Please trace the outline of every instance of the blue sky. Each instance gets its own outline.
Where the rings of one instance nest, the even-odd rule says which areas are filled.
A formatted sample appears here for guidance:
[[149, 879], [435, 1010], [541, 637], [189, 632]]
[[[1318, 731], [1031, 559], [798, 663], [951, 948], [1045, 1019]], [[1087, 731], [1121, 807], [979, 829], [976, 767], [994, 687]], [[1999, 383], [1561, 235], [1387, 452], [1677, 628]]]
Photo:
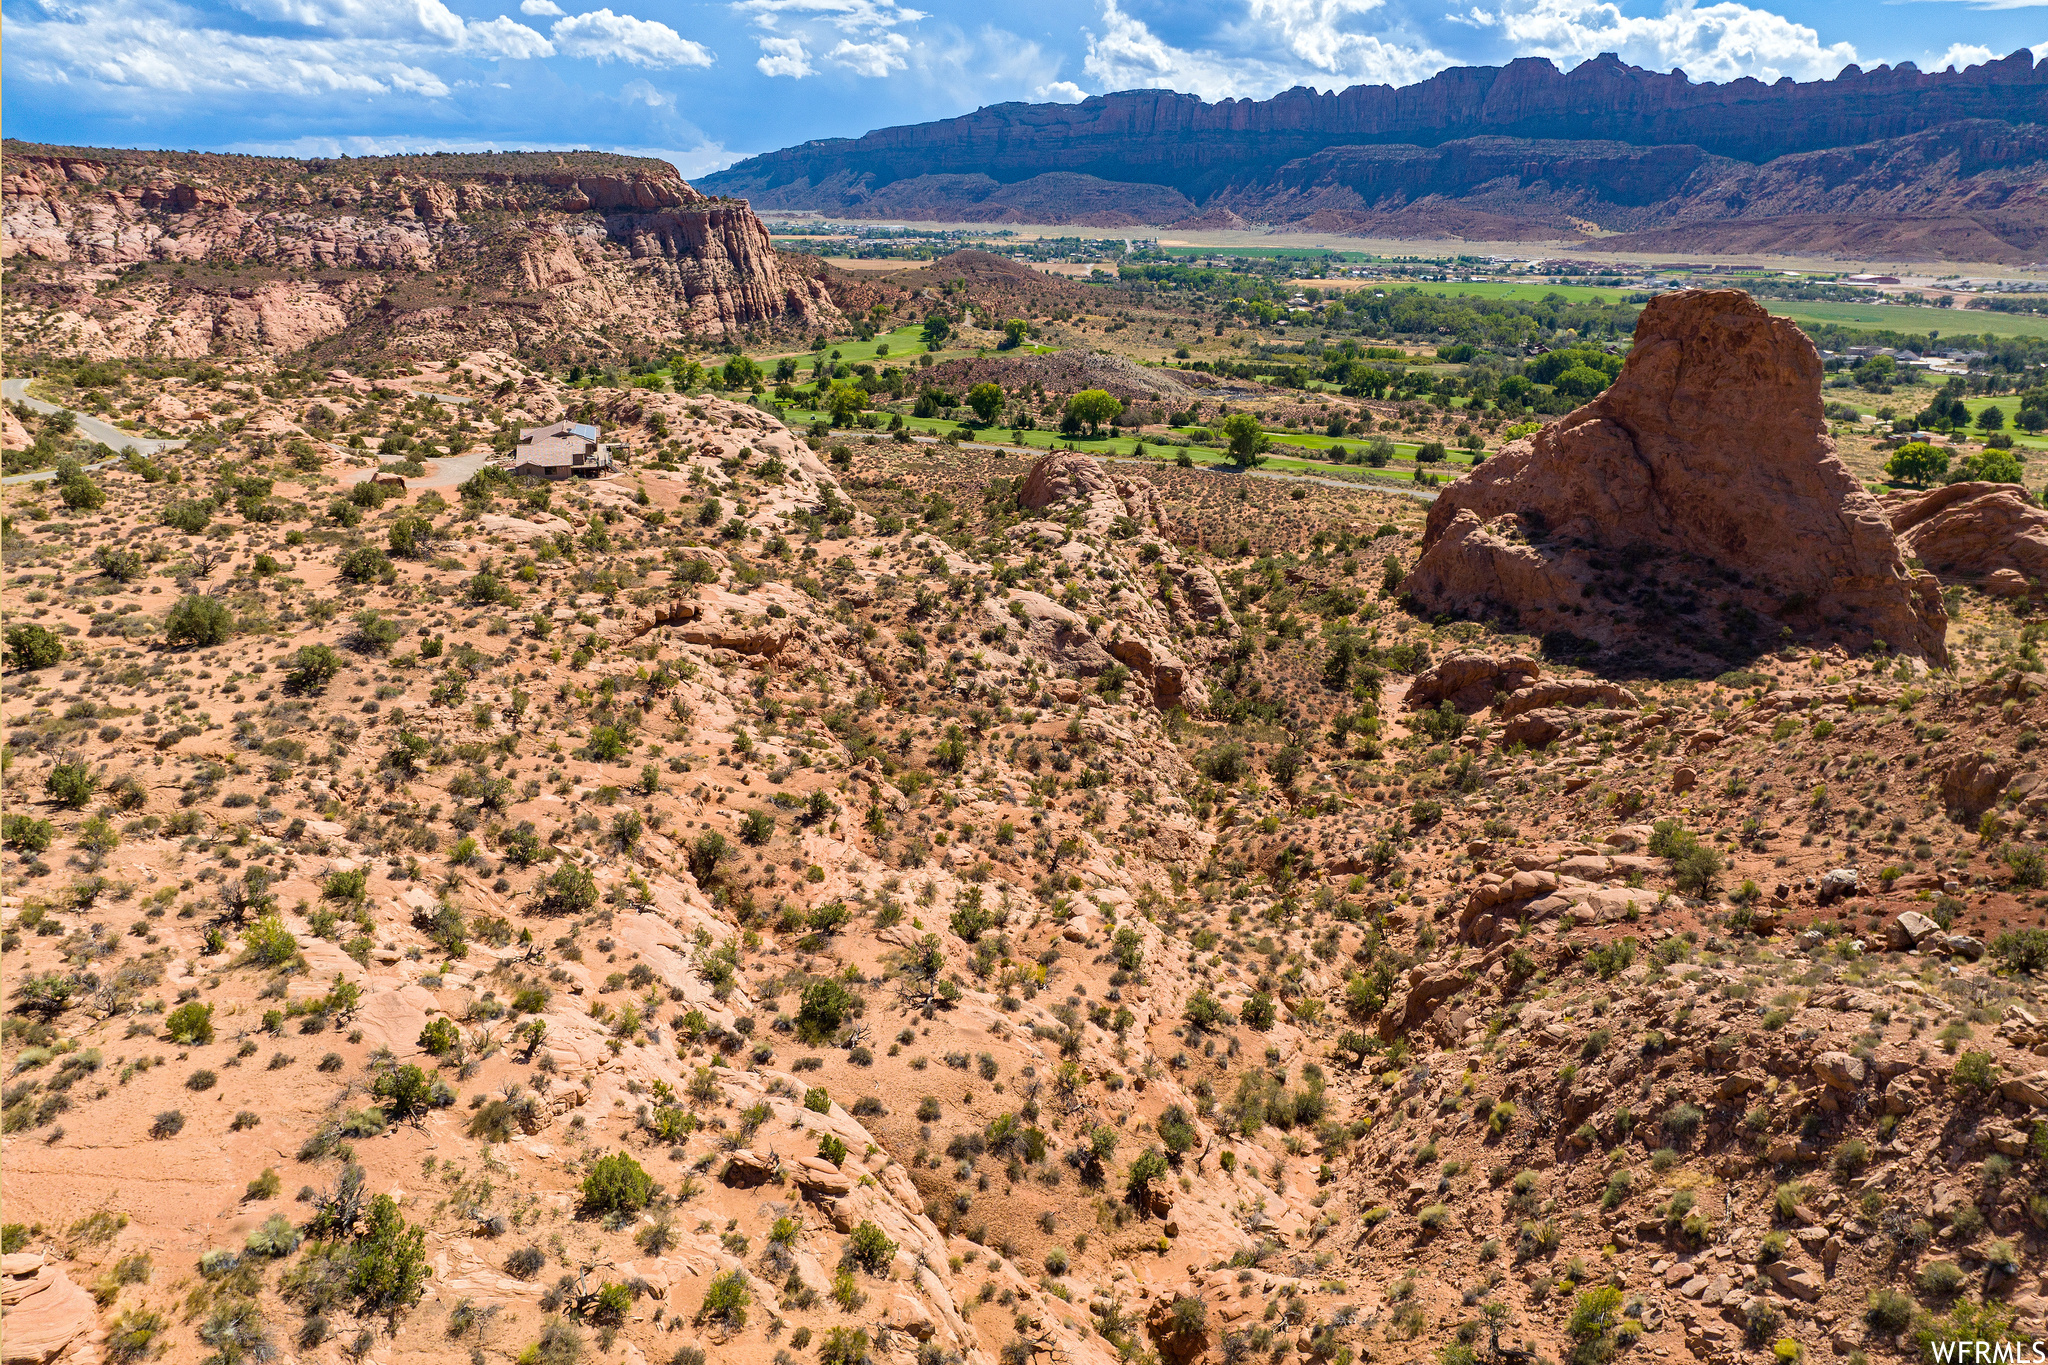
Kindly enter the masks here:
[[2048, 59], [2048, 0], [1896, 0], [1892, 3], [1638, 3], [1632, 0], [768, 0], [346, 0], [0, 0], [8, 45], [1, 113], [9, 136], [37, 141], [294, 154], [586, 147], [663, 156], [693, 176], [790, 143], [952, 115], [1004, 100], [1071, 100], [1116, 89], [1165, 86], [1211, 97], [1264, 97], [1293, 85], [1407, 84], [1448, 67], [1544, 54], [1565, 67], [1609, 49], [1644, 67], [1685, 70], [1694, 80], [1831, 76], [1849, 62], [1961, 66], [2037, 44]]

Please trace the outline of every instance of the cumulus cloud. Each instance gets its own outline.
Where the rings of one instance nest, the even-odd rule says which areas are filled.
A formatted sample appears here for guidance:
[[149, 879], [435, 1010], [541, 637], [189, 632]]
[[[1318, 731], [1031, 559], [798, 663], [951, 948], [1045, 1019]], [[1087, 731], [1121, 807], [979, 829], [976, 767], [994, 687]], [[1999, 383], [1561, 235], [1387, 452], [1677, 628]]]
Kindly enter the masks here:
[[882, 77], [908, 69], [913, 44], [896, 30], [930, 17], [923, 11], [887, 0], [736, 0], [731, 10], [752, 22], [762, 54], [754, 64], [764, 75], [799, 79], [819, 74], [812, 54], [822, 52], [822, 61], [859, 76]]
[[802, 40], [792, 37], [763, 36], [758, 39], [762, 54], [755, 63], [757, 69], [764, 75], [771, 77], [789, 77], [799, 79], [817, 74]]
[[1033, 99], [1042, 102], [1075, 103], [1087, 98], [1087, 92], [1074, 82], [1061, 80], [1047, 83], [1036, 88], [1033, 92]]
[[1958, 42], [1952, 44], [1945, 54], [1934, 59], [1928, 69], [1937, 72], [1952, 68], [1958, 71], [1993, 60], [1998, 55], [1986, 46]]
[[520, 7], [521, 13], [531, 16], [542, 17], [560, 17], [566, 12], [551, 0], [522, 0]]
[[882, 77], [908, 68], [906, 56], [910, 49], [909, 41], [899, 34], [885, 33], [874, 36], [871, 41], [856, 43], [844, 39], [824, 55], [827, 60], [863, 76]]
[[1785, 76], [1808, 80], [1831, 78], [1859, 58], [1849, 42], [1824, 43], [1816, 30], [1769, 11], [1726, 0], [1704, 6], [1688, 0], [1673, 0], [1660, 15], [1630, 16], [1609, 0], [1511, 0], [1496, 10], [1472, 9], [1464, 18], [1468, 23], [1497, 30], [1515, 52], [1573, 63], [1611, 50], [1633, 64], [1657, 70], [1682, 69], [1695, 80], [1725, 81], [1747, 76], [1770, 82]]
[[59, 11], [26, 8], [8, 16], [9, 64], [13, 74], [33, 81], [187, 93], [277, 94], [299, 96], [374, 95], [398, 92], [438, 98], [451, 92], [447, 82], [420, 63], [433, 50], [446, 51], [444, 43], [382, 37], [253, 35], [210, 24], [186, 9], [149, 9], [121, 0], [70, 5]]
[[715, 58], [705, 46], [684, 38], [666, 24], [613, 13], [608, 7], [587, 13], [558, 19], [550, 30], [556, 46], [565, 55], [593, 60], [603, 63], [615, 60], [646, 67], [710, 66]]
[[[453, 11], [440, 0], [232, 0], [235, 9], [267, 23], [301, 28], [335, 40], [376, 40], [434, 46], [491, 57], [529, 59], [553, 55], [552, 45], [538, 32], [503, 15], [491, 20], [468, 20]], [[561, 14], [545, 0], [528, 0], [528, 5], [549, 5], [550, 12]]]
[[1113, 0], [1104, 0], [1101, 32], [1090, 31], [1083, 68], [1101, 90], [1167, 88], [1208, 98], [1261, 98], [1296, 85], [1340, 86], [1362, 82], [1403, 84], [1422, 79], [1449, 64], [1442, 52], [1356, 29], [1356, 19], [1380, 8], [1381, 0], [1249, 0], [1243, 17], [1224, 26], [1215, 43], [1188, 49], [1169, 42]]

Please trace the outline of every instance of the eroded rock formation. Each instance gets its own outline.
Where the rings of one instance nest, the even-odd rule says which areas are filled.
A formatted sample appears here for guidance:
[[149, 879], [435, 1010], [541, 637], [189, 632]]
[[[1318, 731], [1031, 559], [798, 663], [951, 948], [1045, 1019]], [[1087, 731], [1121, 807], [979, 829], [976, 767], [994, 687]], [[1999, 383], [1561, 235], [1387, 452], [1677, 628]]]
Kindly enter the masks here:
[[[755, 327], [810, 328], [839, 316], [822, 284], [802, 271], [783, 271], [765, 228], [743, 202], [701, 195], [663, 161], [589, 154], [369, 158], [338, 162], [11, 146], [6, 175], [0, 182], [0, 252], [14, 267], [16, 300], [81, 348], [106, 354], [296, 351], [349, 329], [391, 338], [407, 349], [436, 354], [479, 344], [541, 344], [565, 324], [643, 332], [648, 342], [731, 336]], [[435, 272], [460, 272], [467, 288], [457, 295], [413, 283]], [[123, 287], [105, 292], [93, 286], [115, 275]]]
[[1945, 619], [1934, 578], [1908, 569], [1882, 508], [1837, 458], [1821, 413], [1819, 356], [1806, 336], [1738, 291], [1692, 291], [1660, 297], [1644, 309], [1628, 363], [1610, 389], [1572, 414], [1509, 447], [1448, 488], [1430, 511], [1420, 560], [1408, 583], [1418, 599], [1436, 610], [1502, 618], [1585, 653], [1595, 646], [1620, 667], [1655, 671], [1681, 661], [1738, 660], [1789, 638], [1836, 641], [1859, 650], [1876, 644], [1937, 663], [1945, 658]]
[[2033, 504], [2019, 486], [1963, 481], [1893, 505], [1892, 525], [1903, 549], [1943, 580], [1971, 581], [2000, 596], [2025, 596], [2048, 578], [2048, 511]]

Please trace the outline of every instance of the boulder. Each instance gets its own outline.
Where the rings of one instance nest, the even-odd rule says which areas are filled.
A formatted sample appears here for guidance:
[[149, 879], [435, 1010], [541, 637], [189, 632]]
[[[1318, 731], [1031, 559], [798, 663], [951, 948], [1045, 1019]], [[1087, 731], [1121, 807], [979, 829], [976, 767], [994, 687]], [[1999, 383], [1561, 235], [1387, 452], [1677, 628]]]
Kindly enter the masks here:
[[779, 1162], [772, 1154], [764, 1155], [742, 1148], [732, 1152], [720, 1177], [726, 1185], [744, 1188], [753, 1187], [779, 1179], [778, 1170]]
[[1904, 950], [1916, 947], [1922, 942], [1939, 932], [1939, 924], [1917, 911], [1906, 911], [1895, 917], [1887, 930], [1888, 940], [1895, 949]]
[[919, 1300], [907, 1295], [898, 1294], [892, 1301], [885, 1313], [884, 1320], [889, 1327], [904, 1332], [918, 1341], [930, 1341], [938, 1330], [929, 1309]]
[[1825, 1287], [1821, 1276], [1814, 1270], [1789, 1260], [1775, 1260], [1762, 1267], [1766, 1275], [1781, 1291], [1807, 1302], [1818, 1301]]
[[1209, 1348], [1211, 1341], [1207, 1308], [1192, 1284], [1185, 1284], [1170, 1293], [1161, 1295], [1154, 1300], [1147, 1314], [1147, 1329], [1162, 1358], [1177, 1362], [1199, 1359]]
[[2023, 1076], [2008, 1077], [2000, 1083], [2000, 1093], [2004, 1098], [2036, 1108], [2048, 1108], [2048, 1072], [2039, 1071]]
[[[1665, 293], [1643, 308], [1628, 361], [1612, 385], [1591, 402], [1503, 451], [1448, 487], [1429, 511], [1420, 560], [1406, 582], [1422, 604], [1436, 610], [1504, 618], [1526, 633], [1554, 635], [1584, 654], [1587, 644], [1627, 658], [1718, 663], [1783, 633], [1862, 648], [1881, 638], [1897, 653], [1944, 663], [1946, 618], [1935, 579], [1909, 570], [1884, 511], [1838, 458], [1822, 413], [1820, 357], [1803, 333], [1738, 290]], [[1637, 604], [1653, 585], [1686, 608]]]
[[1519, 690], [1503, 700], [1495, 714], [1504, 719], [1542, 708], [1580, 707], [1597, 702], [1609, 707], [1637, 709], [1641, 702], [1635, 693], [1617, 684], [1591, 679], [1546, 679]]
[[1846, 1052], [1828, 1050], [1815, 1058], [1812, 1065], [1814, 1075], [1831, 1089], [1847, 1092], [1860, 1088], [1866, 1076], [1866, 1064], [1862, 1059]]
[[1522, 744], [1533, 749], [1542, 748], [1570, 732], [1575, 724], [1570, 712], [1560, 709], [1539, 709], [1515, 716], [1503, 727], [1503, 742], [1510, 744]]
[[1523, 655], [1498, 657], [1480, 652], [1461, 652], [1444, 658], [1414, 678], [1405, 697], [1405, 706], [1412, 710], [1433, 708], [1448, 700], [1459, 710], [1470, 713], [1492, 704], [1497, 693], [1510, 693], [1525, 687], [1541, 675], [1540, 665]]
[[2030, 502], [2023, 488], [2010, 484], [1962, 482], [1936, 489], [1892, 512], [1892, 527], [1905, 550], [1943, 581], [1977, 581], [2000, 596], [2024, 596], [2048, 576], [2048, 511]]
[[1850, 866], [1827, 871], [1820, 879], [1817, 890], [1818, 902], [1824, 906], [1836, 900], [1857, 894], [1860, 884], [1859, 870]]
[[1994, 755], [1971, 753], [1962, 755], [1948, 763], [1942, 774], [1942, 796], [1946, 808], [1974, 817], [1994, 805], [2014, 776], [2014, 769], [2001, 762]]

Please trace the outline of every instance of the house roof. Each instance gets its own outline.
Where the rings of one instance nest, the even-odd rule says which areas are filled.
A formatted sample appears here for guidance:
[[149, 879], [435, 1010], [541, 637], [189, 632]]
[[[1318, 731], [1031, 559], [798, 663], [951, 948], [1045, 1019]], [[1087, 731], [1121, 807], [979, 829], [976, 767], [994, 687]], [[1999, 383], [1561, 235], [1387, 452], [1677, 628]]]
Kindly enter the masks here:
[[584, 441], [596, 441], [601, 434], [600, 428], [595, 425], [564, 420], [542, 427], [521, 429], [519, 438], [521, 445], [548, 438], [575, 438]]

